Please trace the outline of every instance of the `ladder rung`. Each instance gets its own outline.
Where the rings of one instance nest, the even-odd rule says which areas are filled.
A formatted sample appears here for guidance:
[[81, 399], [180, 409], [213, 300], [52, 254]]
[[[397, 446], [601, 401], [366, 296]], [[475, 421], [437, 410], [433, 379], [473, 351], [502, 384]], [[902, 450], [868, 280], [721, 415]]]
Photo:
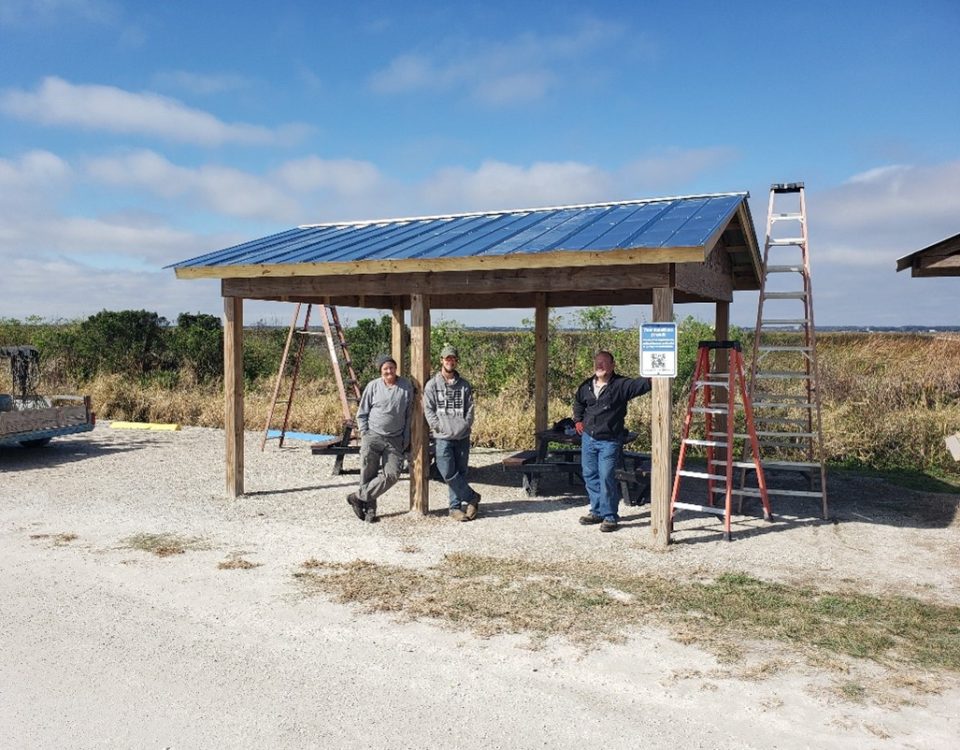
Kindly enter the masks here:
[[701, 380], [695, 381], [695, 385], [699, 387], [709, 386], [712, 387], [725, 387], [729, 385], [729, 380], [725, 377], [721, 379], [717, 379]]
[[[785, 490], [767, 487], [767, 495], [774, 495], [808, 497], [822, 497], [824, 493], [817, 491]], [[758, 497], [763, 496], [758, 488], [741, 488], [732, 490], [733, 494], [744, 495]], [[714, 488], [714, 494], [721, 493], [725, 493], [725, 489], [718, 488]]]
[[802, 238], [788, 238], [768, 239], [768, 246], [802, 246], [806, 241]]
[[673, 502], [673, 508], [687, 510], [710, 513], [713, 514], [723, 516], [725, 515], [725, 509], [718, 507], [701, 505], [683, 502]]
[[322, 331], [312, 331], [299, 329], [294, 332], [299, 335], [310, 336], [325, 336], [325, 333]]
[[766, 299], [803, 299], [806, 297], [806, 293], [802, 291], [785, 291], [781, 292], [765, 292], [763, 296]]
[[681, 470], [677, 472], [680, 476], [703, 479], [709, 479], [713, 480], [726, 481], [726, 475], [685, 470]]
[[689, 445], [709, 447], [728, 447], [727, 443], [722, 441], [698, 439], [689, 439], [689, 438], [683, 441], [684, 444]]
[[[735, 468], [756, 469], [754, 461], [733, 461], [731, 465]], [[714, 465], [725, 465], [727, 463], [723, 460], [718, 460], [716, 459], [710, 462], [710, 463]]]
[[803, 272], [803, 267], [798, 265], [768, 265], [765, 269], [766, 273]]
[[810, 379], [814, 376], [805, 372], [779, 371], [769, 371], [765, 372], [756, 372], [756, 379]]
[[779, 213], [771, 215], [771, 221], [796, 220], [801, 220], [804, 218], [802, 213]]
[[711, 407], [694, 407], [690, 410], [695, 413], [718, 414], [727, 414], [729, 409], [725, 406], [715, 406]]

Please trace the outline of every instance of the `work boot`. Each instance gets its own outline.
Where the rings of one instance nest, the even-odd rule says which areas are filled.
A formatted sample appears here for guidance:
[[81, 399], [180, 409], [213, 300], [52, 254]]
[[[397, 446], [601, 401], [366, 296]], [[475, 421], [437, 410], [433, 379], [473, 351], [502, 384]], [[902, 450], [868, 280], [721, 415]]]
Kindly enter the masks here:
[[481, 500], [481, 495], [478, 493], [474, 493], [474, 497], [467, 505], [465, 514], [468, 520], [473, 520], [477, 517], [479, 504]]
[[454, 508], [449, 510], [449, 518], [454, 521], [463, 522], [469, 521], [471, 519], [463, 511], [458, 508]]
[[347, 502], [352, 508], [355, 514], [361, 521], [365, 520], [365, 504], [356, 493], [350, 493], [347, 497]]
[[599, 524], [604, 520], [599, 516], [595, 515], [592, 513], [588, 513], [588, 514], [579, 518], [579, 523], [582, 525], [592, 525]]
[[602, 520], [600, 527], [600, 531], [605, 533], [614, 531], [618, 529], [618, 522], [609, 520]]
[[378, 521], [377, 512], [377, 508], [376, 503], [366, 503], [365, 508], [364, 521], [368, 523], [374, 523]]

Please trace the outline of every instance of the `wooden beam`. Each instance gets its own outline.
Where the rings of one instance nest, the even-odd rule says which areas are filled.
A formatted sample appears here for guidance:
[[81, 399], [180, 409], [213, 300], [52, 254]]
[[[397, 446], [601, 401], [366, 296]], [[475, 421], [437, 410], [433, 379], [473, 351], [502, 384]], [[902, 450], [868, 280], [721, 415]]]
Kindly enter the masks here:
[[423, 388], [430, 376], [430, 305], [429, 298], [423, 295], [415, 294], [411, 296], [411, 314], [410, 379], [414, 385], [415, 393], [411, 427], [410, 510], [424, 514], [429, 511], [429, 433], [423, 410]]
[[537, 432], [546, 430], [548, 419], [548, 323], [549, 309], [546, 303], [546, 294], [539, 293], [535, 295], [535, 383], [534, 392], [535, 414], [535, 428]]
[[238, 497], [244, 493], [244, 406], [243, 375], [243, 299], [239, 297], [224, 297], [224, 391], [225, 401], [224, 408], [226, 471], [226, 490], [229, 497]]
[[404, 334], [404, 308], [401, 302], [394, 300], [392, 308], [391, 336], [391, 355], [397, 364], [397, 373], [401, 375], [404, 370], [404, 364], [406, 345]]
[[565, 250], [540, 253], [524, 253], [446, 258], [379, 260], [339, 262], [334, 261], [302, 263], [196, 266], [175, 268], [176, 278], [233, 278], [342, 276], [437, 271], [473, 271], [601, 266], [608, 265], [636, 265], [693, 262], [702, 261], [705, 256], [704, 246], [685, 246], [681, 247], [658, 247], [628, 248], [598, 251]]
[[[671, 391], [672, 379], [664, 377], [655, 377], [652, 384], [651, 453], [651, 529], [656, 546], [665, 548], [669, 544], [671, 528], [670, 509], [670, 495], [672, 487], [671, 410]], [[653, 322], [671, 322], [673, 318], [673, 289], [668, 287], [653, 289]]]
[[[652, 304], [652, 289], [634, 289], [628, 290], [581, 292], [557, 292], [547, 293], [547, 308], [595, 306], [613, 306], [635, 304]], [[430, 295], [430, 309], [530, 309], [532, 293]], [[273, 297], [254, 297], [255, 299], [294, 303], [308, 303], [383, 310], [391, 309], [397, 297], [393, 295], [343, 296], [326, 295], [319, 297], [292, 295], [280, 295]], [[675, 288], [674, 299], [675, 304], [714, 301]], [[402, 295], [403, 302], [408, 308], [410, 296]]]
[[[419, 273], [376, 273], [330, 277], [326, 275], [250, 278], [231, 277], [222, 279], [222, 295], [256, 298], [307, 297], [319, 299], [325, 296], [384, 296], [388, 290], [405, 294], [417, 293], [432, 296], [460, 297], [464, 295], [549, 292], [566, 291], [593, 292], [604, 290], [630, 290], [666, 286], [669, 272], [668, 264], [638, 266], [580, 266], [542, 269], [534, 268], [497, 271], [479, 270], [448, 273], [438, 270]], [[435, 300], [431, 299], [431, 308], [436, 308]], [[527, 295], [525, 306], [529, 308], [530, 301]]]
[[678, 264], [675, 268], [675, 289], [697, 297], [705, 301], [728, 302], [733, 300], [732, 263], [721, 241], [701, 264]]

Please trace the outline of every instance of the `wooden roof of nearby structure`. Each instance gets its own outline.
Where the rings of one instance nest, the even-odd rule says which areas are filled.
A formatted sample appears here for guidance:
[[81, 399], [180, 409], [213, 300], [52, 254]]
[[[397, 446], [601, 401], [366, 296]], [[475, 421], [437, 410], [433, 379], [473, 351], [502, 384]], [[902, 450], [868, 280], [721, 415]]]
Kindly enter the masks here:
[[897, 272], [910, 267], [912, 277], [960, 276], [960, 234], [956, 234], [897, 260]]
[[734, 289], [758, 289], [761, 274], [758, 244], [745, 192], [439, 216], [308, 225], [173, 264], [177, 278], [221, 278], [223, 296], [270, 300], [314, 302], [357, 307], [388, 308], [412, 294], [428, 294], [433, 308], [484, 309], [530, 306], [531, 293], [546, 293], [548, 306], [650, 303], [652, 287], [673, 287], [676, 302], [731, 300]]

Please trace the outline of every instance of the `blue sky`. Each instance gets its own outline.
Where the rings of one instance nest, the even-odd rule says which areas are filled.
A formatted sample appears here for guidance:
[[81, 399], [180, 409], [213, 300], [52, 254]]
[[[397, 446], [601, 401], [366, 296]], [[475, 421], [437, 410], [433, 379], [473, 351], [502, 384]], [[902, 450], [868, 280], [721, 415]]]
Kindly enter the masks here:
[[[956, 59], [960, 4], [954, 0], [907, 2], [495, 2], [454, 4], [368, 2], [168, 3], [97, 0], [0, 0], [0, 317], [76, 318], [106, 309], [147, 308], [174, 320], [178, 312], [222, 312], [217, 283], [176, 280], [166, 264], [304, 223], [748, 190], [761, 242], [770, 182], [806, 182], [816, 318], [820, 325], [960, 324], [960, 283], [954, 279], [916, 279], [895, 271], [895, 259], [960, 231], [960, 66]], [[443, 314], [469, 324], [516, 323], [529, 311]], [[733, 323], [753, 326], [757, 294], [741, 294], [732, 305]], [[287, 320], [284, 306], [248, 302], [246, 319]], [[639, 307], [617, 310], [623, 326], [650, 316]], [[688, 309], [707, 319], [709, 308]]]

